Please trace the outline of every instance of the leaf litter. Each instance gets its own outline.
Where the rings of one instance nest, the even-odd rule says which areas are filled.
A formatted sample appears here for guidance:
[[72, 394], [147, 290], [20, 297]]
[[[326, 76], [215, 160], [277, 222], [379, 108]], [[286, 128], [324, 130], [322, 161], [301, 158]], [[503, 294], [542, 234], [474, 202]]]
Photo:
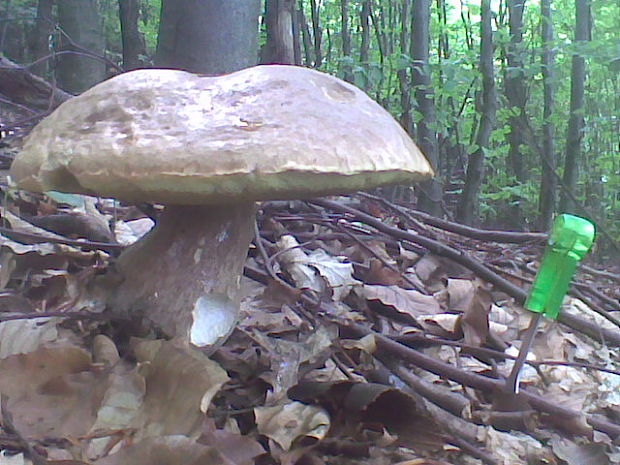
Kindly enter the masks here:
[[[599, 339], [581, 328], [547, 321], [539, 331], [521, 382], [529, 397], [507, 398], [498, 387], [512, 366], [528, 318], [515, 295], [477, 275], [475, 268], [414, 242], [416, 234], [459, 249], [464, 255], [523, 288], [529, 286], [543, 243], [484, 243], [419, 220], [411, 224], [412, 211], [367, 197], [338, 198], [339, 210], [297, 202], [265, 202], [258, 215], [259, 231], [247, 263], [243, 285], [242, 320], [227, 342], [210, 355], [157, 336], [125, 316], [104, 308], [95, 288], [110, 261], [122, 248], [102, 225], [115, 218], [116, 241], [126, 245], [138, 239], [153, 223], [133, 208], [81, 196], [51, 200], [15, 198], [1, 213], [14, 232], [0, 235], [0, 393], [3, 398], [0, 464], [48, 463], [113, 465], [122, 464], [415, 464], [617, 463], [620, 412], [617, 326], [591, 307], [608, 312], [610, 300], [618, 300], [618, 279], [582, 273], [577, 280], [593, 290], [584, 300], [573, 295], [566, 299], [567, 311], [601, 329]], [[386, 231], [355, 216], [357, 211], [380, 213]], [[40, 227], [59, 222], [76, 226], [74, 236]], [[31, 215], [63, 217], [29, 222], [18, 215], [17, 203]], [[103, 237], [111, 246], [96, 245]]]

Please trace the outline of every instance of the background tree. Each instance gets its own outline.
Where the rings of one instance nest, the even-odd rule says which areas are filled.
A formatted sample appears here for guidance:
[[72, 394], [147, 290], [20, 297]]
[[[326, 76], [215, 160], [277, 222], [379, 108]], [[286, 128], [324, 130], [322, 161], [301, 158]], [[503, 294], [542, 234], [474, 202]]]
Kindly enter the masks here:
[[103, 21], [97, 0], [63, 0], [57, 3], [59, 25], [62, 31], [60, 53], [56, 70], [58, 84], [65, 90], [72, 93], [81, 93], [106, 78], [106, 64], [97, 57], [104, 57], [105, 39], [103, 28]]
[[349, 23], [350, 9], [349, 0], [341, 0], [341, 27], [342, 43], [343, 65], [344, 81], [353, 82], [354, 80], [352, 68], [353, 61], [352, 52], [350, 27]]
[[488, 148], [490, 137], [496, 121], [496, 97], [494, 67], [494, 51], [492, 25], [492, 14], [490, 0], [481, 0], [480, 45], [480, 72], [482, 76], [482, 86], [480, 120], [479, 126], [477, 130], [476, 142], [474, 152], [470, 154], [468, 162], [464, 189], [458, 204], [457, 217], [460, 221], [466, 224], [473, 224], [478, 206], [480, 189], [484, 175], [485, 150]]
[[579, 165], [581, 156], [583, 133], [585, 124], [584, 111], [584, 92], [586, 77], [586, 66], [583, 47], [583, 43], [591, 39], [591, 17], [590, 0], [575, 0], [575, 48], [572, 58], [570, 105], [570, 117], [567, 130], [563, 183], [564, 187], [560, 200], [560, 212], [575, 212], [576, 206], [573, 198], [576, 193], [579, 174]]
[[[38, 0], [37, 5], [36, 18], [31, 31], [30, 40], [30, 60], [35, 61], [43, 58], [50, 54], [50, 35], [54, 27], [53, 14], [53, 0]], [[31, 68], [32, 72], [41, 75], [46, 75], [48, 71], [48, 66], [49, 62], [44, 60]]]
[[555, 107], [555, 75], [554, 68], [555, 64], [554, 39], [554, 32], [551, 7], [553, 0], [541, 0], [541, 11], [542, 59], [543, 95], [542, 152], [541, 156], [542, 166], [542, 172], [539, 199], [540, 218], [539, 223], [539, 229], [545, 231], [549, 230], [551, 226], [556, 202], [558, 184], [556, 170], [555, 125], [552, 119]]
[[293, 34], [294, 28], [295, 8], [295, 4], [293, 0], [265, 0], [265, 11], [266, 41], [261, 50], [261, 63], [295, 64], [294, 36]]
[[[526, 103], [527, 99], [526, 90], [526, 79], [524, 66], [523, 33], [523, 17], [526, 0], [506, 0], [509, 22], [509, 40], [505, 48], [506, 64], [504, 71], [504, 93], [507, 103], [509, 115], [508, 123], [509, 127], [508, 137], [509, 147], [508, 157], [511, 170], [517, 185], [521, 185], [525, 182], [527, 174], [527, 168], [526, 164], [527, 158], [524, 154], [526, 133], [528, 125]], [[513, 201], [511, 206], [512, 213], [511, 217], [513, 226], [517, 228], [524, 223], [519, 201]]]
[[146, 51], [146, 46], [143, 35], [140, 31], [138, 23], [140, 12], [140, 4], [139, 0], [118, 0], [120, 25], [122, 40], [123, 69], [128, 70], [139, 68], [145, 65]]
[[[415, 91], [415, 99], [421, 118], [417, 125], [417, 140], [421, 150], [427, 157], [436, 170], [438, 166], [438, 156], [437, 137], [435, 129], [436, 122], [434, 96], [431, 80], [429, 65], [429, 50], [430, 0], [414, 0], [413, 5], [411, 47], [413, 64], [412, 69], [412, 81]], [[441, 216], [442, 186], [439, 175], [435, 179], [422, 183], [418, 191], [420, 209], [437, 216]]]
[[216, 75], [238, 70], [256, 64], [258, 59], [258, 18], [260, 10], [260, 0], [163, 0], [155, 61], [156, 66], [176, 68]]

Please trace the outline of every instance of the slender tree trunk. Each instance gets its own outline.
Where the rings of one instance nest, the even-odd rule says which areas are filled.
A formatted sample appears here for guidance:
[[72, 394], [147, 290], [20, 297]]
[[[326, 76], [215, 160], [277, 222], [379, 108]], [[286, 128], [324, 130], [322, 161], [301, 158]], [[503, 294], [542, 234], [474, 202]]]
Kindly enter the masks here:
[[[409, 81], [408, 70], [407, 66], [400, 66], [397, 72], [397, 76], [399, 81], [401, 96], [401, 113], [400, 122], [403, 127], [409, 134], [413, 134], [413, 124], [411, 110], [411, 85]], [[410, 18], [410, 9], [411, 5], [410, 0], [402, 0], [401, 20], [400, 51], [402, 55], [409, 55], [409, 42], [410, 36], [409, 32]]]
[[294, 0], [266, 0], [265, 6], [266, 12], [266, 24], [267, 40], [261, 51], [261, 57], [260, 62], [264, 64], [295, 64], [295, 58], [293, 28]]
[[306, 67], [311, 67], [314, 61], [313, 58], [313, 53], [314, 51], [311, 37], [310, 30], [303, 8], [303, 0], [300, 0], [300, 7], [298, 11], [298, 21], [302, 35], [302, 39], [304, 54], [304, 63]]
[[492, 16], [490, 0], [481, 0], [480, 53], [480, 71], [482, 75], [482, 105], [479, 125], [476, 138], [476, 151], [470, 155], [467, 168], [465, 184], [457, 209], [457, 219], [463, 223], [470, 225], [474, 223], [478, 205], [480, 190], [484, 173], [484, 150], [488, 147], [491, 133], [495, 125], [496, 115], [496, 93], [494, 76], [493, 53]]
[[371, 5], [371, 0], [364, 0], [362, 6], [360, 13], [361, 37], [360, 52], [359, 58], [362, 67], [366, 72], [363, 78], [363, 86], [364, 90], [368, 90], [369, 84], [369, 80], [367, 75], [369, 69], [368, 65], [369, 61], [370, 39], [370, 27]]
[[[575, 53], [572, 58], [570, 116], [567, 130], [563, 185], [567, 190], [575, 195], [579, 173], [579, 164], [582, 156], [581, 145], [585, 123], [584, 114], [584, 92], [586, 76], [586, 67], [585, 58], [579, 53]], [[581, 43], [590, 40], [591, 17], [590, 0], [575, 0], [575, 13], [576, 17], [575, 30], [575, 44]], [[562, 191], [560, 206], [560, 212], [575, 212], [576, 206], [571, 197], [566, 192]]]
[[555, 136], [555, 127], [551, 119], [554, 112], [555, 101], [555, 76], [554, 69], [555, 65], [554, 38], [554, 32], [551, 8], [552, 0], [541, 0], [542, 36], [543, 47], [542, 64], [544, 102], [542, 135], [543, 136], [542, 171], [539, 204], [540, 215], [539, 224], [539, 230], [548, 231], [551, 226], [556, 203], [557, 179], [555, 171], [557, 157], [554, 140]]
[[509, 152], [509, 158], [512, 169], [517, 181], [521, 183], [526, 180], [526, 170], [522, 152], [519, 147], [524, 144], [526, 100], [526, 94], [523, 58], [523, 16], [525, 4], [525, 0], [506, 0], [509, 16], [510, 41], [506, 48], [506, 59], [507, 67], [504, 74], [504, 92], [512, 114], [509, 120], [510, 131], [508, 137], [510, 147]]
[[322, 65], [323, 61], [322, 46], [322, 29], [320, 23], [319, 5], [316, 0], [310, 0], [311, 8], [311, 14], [313, 35], [314, 57], [314, 67], [318, 68]]
[[139, 32], [138, 22], [140, 11], [139, 9], [140, 5], [139, 0], [118, 0], [120, 25], [121, 27], [123, 62], [123, 67], [126, 71], [142, 67], [145, 65], [142, 57], [146, 57], [146, 47], [143, 35]]
[[[436, 171], [438, 165], [437, 146], [437, 137], [435, 129], [436, 119], [435, 112], [434, 93], [432, 88], [429, 64], [429, 48], [430, 0], [414, 0], [412, 12], [412, 58], [413, 62], [412, 75], [412, 83], [414, 87], [417, 107], [422, 116], [417, 126], [417, 140], [419, 146]], [[419, 208], [438, 217], [441, 213], [442, 185], [436, 178], [421, 184], [417, 190]]]
[[[508, 120], [509, 130], [507, 137], [509, 144], [509, 152], [508, 157], [512, 173], [515, 177], [517, 184], [523, 184], [527, 178], [527, 172], [525, 156], [522, 146], [524, 145], [527, 125], [526, 106], [527, 101], [523, 57], [523, 15], [526, 0], [506, 0], [506, 6], [508, 11], [510, 40], [506, 47], [506, 66], [504, 70], [504, 93], [511, 113]], [[511, 202], [510, 223], [515, 229], [521, 229], [525, 223], [519, 202]]]
[[63, 36], [61, 43], [61, 51], [74, 51], [80, 54], [67, 54], [60, 56], [56, 70], [59, 86], [70, 93], [80, 93], [105, 79], [106, 75], [106, 66], [104, 62], [93, 57], [85, 56], [84, 52], [90, 53], [103, 57], [105, 46], [105, 38], [103, 30], [103, 23], [97, 0], [62, 0], [57, 3], [59, 22], [60, 26], [68, 38]]
[[342, 39], [343, 64], [344, 80], [353, 83], [354, 79], [352, 68], [352, 61], [351, 36], [349, 28], [349, 0], [341, 0], [341, 17]]
[[294, 61], [295, 65], [302, 65], [302, 43], [301, 34], [300, 16], [297, 7], [293, 4], [292, 18], [293, 40]]
[[10, 26], [12, 22], [8, 19], [11, 17], [12, 7], [12, 0], [5, 0], [3, 7], [3, 13], [0, 17], [3, 21], [0, 22], [0, 53], [4, 54], [12, 58], [13, 58], [10, 53], [7, 53], [6, 42], [7, 37]]
[[159, 67], [169, 67], [183, 69], [206, 74], [215, 75], [227, 73], [255, 65], [258, 60], [258, 19], [260, 11], [260, 0], [163, 0], [155, 64]]
[[461, 1], [460, 4], [460, 15], [464, 30], [465, 34], [465, 41], [469, 50], [474, 50], [474, 42], [472, 29], [473, 29], [471, 18], [470, 9], [465, 7], [465, 2]]
[[[37, 14], [30, 41], [30, 59], [34, 61], [50, 55], [49, 38], [54, 26], [53, 17], [53, 6], [54, 0], [39, 0], [37, 4]], [[49, 61], [45, 61], [32, 67], [30, 71], [41, 76], [46, 75], [49, 70]]]

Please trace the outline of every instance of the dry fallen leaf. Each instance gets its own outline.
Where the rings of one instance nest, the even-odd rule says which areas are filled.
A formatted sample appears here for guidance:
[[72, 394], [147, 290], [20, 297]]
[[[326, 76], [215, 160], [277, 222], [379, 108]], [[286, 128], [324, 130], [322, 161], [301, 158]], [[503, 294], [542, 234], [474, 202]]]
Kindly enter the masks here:
[[242, 435], [236, 432], [221, 430], [211, 427], [200, 436], [199, 443], [215, 448], [219, 453], [233, 464], [238, 465], [254, 465], [256, 457], [265, 453], [264, 449], [259, 442], [250, 437]]
[[[463, 313], [460, 321], [464, 335], [465, 342], [470, 345], [481, 346], [487, 339], [489, 332], [489, 316], [493, 301], [492, 296], [487, 286], [480, 281], [471, 282], [471, 289], [463, 293], [462, 288], [467, 286], [459, 286], [459, 292], [454, 292], [458, 297], [458, 305], [463, 306]], [[448, 281], [455, 283], [464, 280], [454, 280], [452, 279]], [[450, 302], [452, 307], [452, 293], [451, 295]]]
[[360, 284], [353, 276], [353, 264], [343, 261], [344, 257], [339, 258], [329, 255], [320, 248], [308, 254], [304, 252], [295, 238], [289, 235], [284, 235], [276, 242], [281, 252], [278, 257], [280, 264], [291, 276], [297, 287], [301, 289], [309, 289], [321, 294], [328, 290], [336, 301], [340, 301], [346, 297], [353, 287]]
[[277, 443], [286, 451], [290, 450], [294, 443], [301, 438], [312, 438], [317, 441], [324, 438], [330, 428], [330, 420], [328, 414], [321, 408], [303, 404], [299, 402], [291, 402], [286, 404], [269, 407], [256, 407], [254, 410], [259, 433], [269, 437]]
[[235, 464], [224, 459], [215, 448], [203, 445], [190, 438], [180, 435], [150, 438], [148, 438], [121, 449], [118, 452], [94, 462], [94, 465], [218, 465], [233, 465]]
[[146, 384], [146, 392], [143, 404], [133, 424], [138, 431], [138, 437], [183, 434], [188, 435], [198, 430], [213, 397], [229, 379], [226, 373], [218, 364], [196, 349], [177, 346], [174, 341], [146, 341], [134, 340], [134, 350], [137, 360], [141, 365]]
[[396, 286], [391, 286], [369, 285], [365, 284], [355, 292], [370, 301], [379, 301], [384, 305], [392, 308], [401, 314], [411, 317], [414, 322], [421, 315], [436, 314], [442, 311], [440, 305], [434, 297], [425, 295], [415, 290], [406, 290]]
[[58, 336], [57, 324], [62, 320], [58, 318], [42, 318], [38, 319], [29, 319], [0, 322], [0, 359], [13, 355], [32, 352], [44, 345], [57, 340]]
[[14, 422], [17, 429], [26, 436], [34, 438], [78, 436], [87, 432], [95, 421], [94, 413], [105, 391], [104, 375], [92, 370], [90, 355], [81, 348], [70, 346], [51, 348], [40, 348], [27, 354], [12, 355], [0, 361], [0, 392], [8, 397], [7, 409], [14, 415]]

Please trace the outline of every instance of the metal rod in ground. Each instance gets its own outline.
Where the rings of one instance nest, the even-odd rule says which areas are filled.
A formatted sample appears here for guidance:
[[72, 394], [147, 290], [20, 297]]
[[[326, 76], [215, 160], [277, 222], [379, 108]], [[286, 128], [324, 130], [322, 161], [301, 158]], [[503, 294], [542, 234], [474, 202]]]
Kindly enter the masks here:
[[516, 360], [513, 366], [510, 374], [506, 380], [506, 390], [513, 393], [517, 394], [519, 391], [520, 373], [529, 353], [537, 332], [538, 327], [542, 317], [542, 313], [535, 313], [531, 318], [530, 323], [523, 337], [522, 343]]

